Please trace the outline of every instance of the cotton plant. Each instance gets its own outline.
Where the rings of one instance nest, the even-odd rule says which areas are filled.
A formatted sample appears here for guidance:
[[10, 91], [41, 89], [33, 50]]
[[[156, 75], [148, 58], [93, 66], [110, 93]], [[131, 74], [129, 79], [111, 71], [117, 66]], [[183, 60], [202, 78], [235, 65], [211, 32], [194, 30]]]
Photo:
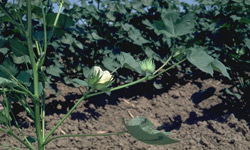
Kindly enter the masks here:
[[[175, 143], [179, 141], [169, 138], [169, 133], [156, 130], [154, 126], [149, 120], [144, 117], [137, 117], [133, 118], [127, 123], [125, 119], [121, 118], [121, 119], [126, 129], [119, 132], [99, 134], [70, 134], [54, 136], [53, 134], [59, 127], [71, 114], [82, 101], [94, 96], [121, 89], [137, 84], [144, 81], [151, 80], [161, 75], [171, 69], [187, 60], [203, 71], [213, 74], [213, 70], [220, 71], [223, 75], [228, 76], [225, 66], [217, 60], [208, 55], [205, 51], [200, 51], [198, 47], [185, 50], [178, 50], [170, 54], [163, 64], [159, 65], [155, 64], [152, 58], [146, 58], [139, 63], [140, 67], [138, 72], [142, 74], [141, 78], [132, 82], [113, 87], [112, 84], [117, 79], [110, 71], [102, 69], [101, 64], [92, 67], [87, 78], [87, 90], [82, 96], [58, 123], [49, 131], [46, 130], [46, 124], [45, 120], [46, 116], [46, 107], [45, 86], [48, 81], [45, 72], [50, 67], [46, 68], [44, 64], [46, 60], [48, 47], [51, 37], [47, 36], [55, 31], [61, 16], [61, 11], [65, 0], [59, 0], [59, 7], [58, 11], [54, 16], [53, 20], [49, 20], [52, 25], [51, 32], [47, 31], [47, 25], [46, 18], [50, 14], [46, 14], [44, 2], [40, 0], [39, 3], [42, 14], [42, 18], [40, 20], [36, 20], [43, 26], [43, 33], [38, 36], [35, 36], [32, 21], [36, 16], [33, 12], [37, 6], [33, 5], [31, 0], [27, 0], [25, 4], [26, 22], [23, 22], [22, 17], [19, 16], [19, 21], [16, 20], [1, 3], [0, 6], [1, 13], [5, 14], [5, 16], [17, 29], [25, 40], [28, 49], [22, 48], [25, 46], [17, 46], [18, 41], [14, 41], [12, 47], [16, 50], [12, 53], [21, 52], [16, 54], [23, 56], [25, 53], [25, 58], [29, 58], [27, 62], [25, 61], [28, 70], [19, 70], [8, 63], [2, 64], [0, 66], [0, 93], [3, 97], [3, 99], [0, 103], [0, 124], [2, 125], [0, 128], [0, 132], [4, 133], [15, 138], [29, 150], [45, 150], [47, 144], [57, 139], [68, 137], [106, 136], [125, 134], [129, 134], [136, 139], [142, 142], [153, 145], [162, 145]], [[13, 113], [10, 98], [15, 95], [16, 100], [21, 104], [29, 116], [34, 121], [34, 125], [36, 132], [36, 137], [32, 138], [24, 133]], [[11, 122], [14, 122], [21, 136], [14, 132]], [[181, 55], [185, 55], [187, 56], [175, 62], [169, 63], [174, 59]], [[0, 143], [0, 146], [5, 147], [9, 147], [15, 149], [19, 149], [11, 145], [5, 145]], [[32, 105], [27, 101], [27, 97], [31, 100]], [[39, 42], [38, 37], [43, 39], [43, 42]], [[167, 30], [161, 33], [167, 33], [168, 29], [162, 29], [160, 30]], [[33, 142], [37, 142], [37, 146], [34, 146]], [[182, 33], [178, 33], [178, 35], [182, 35]], [[32, 84], [27, 81], [32, 81]], [[178, 25], [178, 27], [184, 27], [179, 25]], [[123, 67], [124, 64], [119, 67]]]

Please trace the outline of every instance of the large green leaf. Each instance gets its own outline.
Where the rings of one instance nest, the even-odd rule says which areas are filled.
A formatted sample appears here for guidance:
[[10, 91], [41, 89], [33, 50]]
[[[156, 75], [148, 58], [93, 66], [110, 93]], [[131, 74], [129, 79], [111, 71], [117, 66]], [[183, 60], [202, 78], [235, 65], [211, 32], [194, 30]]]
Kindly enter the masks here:
[[191, 63], [198, 68], [204, 72], [208, 73], [213, 76], [214, 70], [220, 72], [226, 77], [230, 79], [230, 77], [227, 71], [227, 69], [224, 65], [224, 64], [219, 61], [220, 60], [215, 59], [209, 55], [205, 52], [204, 48], [200, 47], [192, 47], [194, 48], [189, 48], [188, 51], [187, 58], [189, 61]]
[[103, 62], [102, 60], [102, 65], [103, 63], [104, 67], [111, 71], [114, 71], [118, 66], [119, 68], [119, 62], [118, 64], [116, 60], [115, 62], [115, 56], [109, 55], [109, 57], [104, 57]]
[[194, 27], [194, 17], [192, 13], [187, 14], [181, 18], [180, 18], [178, 13], [177, 12], [169, 11], [164, 11], [161, 16], [162, 20], [163, 21], [155, 21], [153, 22], [156, 29], [156, 33], [160, 34], [158, 33], [164, 34], [168, 37], [176, 37], [184, 35], [192, 32]]
[[17, 79], [24, 84], [28, 86], [32, 85], [31, 84], [30, 80], [32, 77], [32, 70], [28, 70], [26, 71], [22, 71], [18, 74]]
[[8, 59], [6, 59], [0, 66], [0, 76], [5, 78], [10, 79], [10, 75], [15, 76], [18, 72], [18, 70], [15, 64], [14, 64]]
[[156, 145], [163, 145], [170, 144], [178, 142], [177, 140], [172, 139], [168, 137], [169, 133], [160, 131], [155, 129], [154, 125], [147, 119], [144, 117], [138, 117], [131, 119], [128, 124], [126, 122], [124, 118], [123, 121], [123, 122], [130, 135], [134, 137], [136, 139], [147, 144]]
[[[74, 25], [74, 21], [68, 16], [64, 14], [60, 14], [60, 16], [56, 26], [58, 28], [65, 28], [63, 29], [67, 28], [72, 27], [70, 26]], [[49, 27], [53, 27], [54, 22], [57, 14], [55, 13], [50, 13], [46, 15], [46, 20], [47, 24]]]
[[134, 71], [137, 71], [139, 73], [141, 72], [140, 65], [140, 63], [134, 59], [134, 57], [130, 54], [125, 52], [121, 52], [118, 56], [117, 54], [117, 60], [119, 60], [121, 64], [121, 67], [124, 67], [130, 69]]
[[64, 80], [66, 84], [73, 84], [75, 88], [76, 87], [82, 87], [80, 86], [84, 87], [88, 86], [88, 83], [85, 81], [77, 78], [71, 79], [67, 77], [64, 77]]
[[28, 48], [21, 42], [17, 39], [13, 39], [9, 40], [9, 42], [11, 49], [16, 56], [19, 56], [28, 55]]

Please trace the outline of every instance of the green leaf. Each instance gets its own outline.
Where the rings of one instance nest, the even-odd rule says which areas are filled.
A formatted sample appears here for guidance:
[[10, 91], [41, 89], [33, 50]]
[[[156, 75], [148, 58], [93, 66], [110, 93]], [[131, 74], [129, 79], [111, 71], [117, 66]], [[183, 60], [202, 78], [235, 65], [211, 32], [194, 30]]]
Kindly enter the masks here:
[[200, 47], [192, 47], [194, 48], [189, 48], [188, 51], [187, 58], [189, 61], [191, 63], [202, 71], [208, 73], [213, 76], [214, 70], [220, 72], [226, 77], [230, 79], [231, 79], [227, 71], [227, 69], [219, 60], [215, 59], [209, 55], [205, 52], [204, 48]]
[[194, 27], [194, 18], [193, 14], [190, 13], [186, 15], [181, 18], [179, 18], [179, 14], [175, 12], [171, 11], [166, 11], [164, 12], [163, 12], [161, 17], [162, 19], [162, 21], [153, 21], [156, 31], [156, 33], [164, 34], [168, 37], [176, 37], [184, 35], [192, 32]]
[[159, 81], [154, 81], [153, 85], [157, 90], [158, 88], [158, 90], [163, 88], [162, 82], [161, 84]]
[[75, 78], [70, 81], [72, 81], [74, 86], [77, 87], [81, 87], [79, 86], [86, 87], [88, 86], [88, 83], [85, 81], [77, 78]]
[[[44, 32], [42, 31], [36, 31], [38, 32], [34, 32], [33, 35], [36, 39], [37, 40], [40, 42], [43, 41], [44, 43]], [[48, 41], [52, 38], [53, 34], [53, 32], [51, 31], [47, 31], [47, 39]]]
[[113, 71], [120, 65], [113, 59], [115, 58], [112, 58], [109, 54], [109, 57], [104, 57], [103, 62], [102, 60], [102, 64], [104, 65], [104, 67], [111, 71]]
[[130, 69], [139, 73], [141, 73], [140, 63], [134, 59], [134, 57], [130, 54], [125, 52], [121, 52], [120, 55], [117, 55], [117, 60], [120, 61], [121, 65], [121, 67], [124, 67]]
[[26, 63], [30, 63], [30, 60], [28, 55], [24, 55], [19, 57], [15, 55], [12, 56], [12, 57], [15, 64], [21, 64]]
[[[250, 24], [250, 19], [246, 17], [241, 17], [241, 18], [240, 22], [248, 24]], [[249, 5], [250, 5], [250, 4], [249, 3]]]
[[225, 90], [226, 93], [231, 95], [234, 96], [239, 100], [242, 98], [240, 94], [231, 92], [227, 87]]
[[38, 140], [35, 139], [37, 138], [33, 136], [28, 136], [27, 139], [30, 143], [34, 143]]
[[245, 0], [245, 4], [248, 5], [250, 5], [250, 0]]
[[[11, 117], [7, 114], [7, 112], [8, 114], [7, 109], [3, 108], [4, 109], [0, 110], [0, 125], [4, 123], [8, 123], [9, 120], [11, 120], [11, 118], [8, 118], [8, 116]], [[1, 105], [1, 104], [0, 103], [0, 105]]]
[[241, 3], [244, 1], [242, 0], [233, 0], [234, 2]]
[[224, 64], [219, 61], [220, 60], [214, 59], [211, 63], [212, 66], [214, 70], [221, 73], [226, 77], [230, 79], [231, 79], [230, 76], [227, 71], [228, 68], [224, 66]]
[[19, 85], [15, 82], [2, 77], [0, 77], [0, 86], [3, 87], [7, 87], [5, 86], [10, 87], [15, 87]]
[[0, 76], [5, 78], [10, 79], [10, 75], [11, 75], [15, 76], [18, 72], [18, 70], [16, 66], [11, 62], [9, 61], [11, 60], [7, 59], [2, 63], [4, 64], [0, 65]]
[[32, 85], [31, 84], [30, 80], [32, 77], [32, 70], [28, 70], [26, 71], [22, 71], [18, 74], [17, 79], [23, 83], [24, 84], [28, 86]]
[[6, 48], [0, 48], [0, 52], [4, 55], [8, 53], [9, 49], [5, 47]]
[[191, 63], [198, 68], [204, 72], [208, 73], [212, 75], [213, 75], [213, 69], [211, 65], [210, 66], [211, 62], [215, 59], [214, 58], [208, 55], [204, 50], [205, 49], [203, 49], [199, 47], [194, 47], [187, 50], [191, 51], [189, 52], [191, 53], [187, 54], [187, 58], [189, 61]]
[[[60, 16], [56, 26], [56, 28], [63, 28], [65, 29], [71, 27], [73, 24], [74, 26], [74, 21], [68, 16], [64, 14], [60, 14]], [[46, 15], [46, 20], [47, 24], [49, 27], [53, 27], [54, 22], [57, 14], [55, 13], [50, 13]]]
[[19, 57], [19, 56], [28, 55], [28, 49], [23, 43], [16, 39], [12, 39], [10, 40], [9, 41], [9, 42], [11, 49], [15, 55]]
[[244, 41], [245, 44], [248, 49], [250, 49], [250, 39], [246, 38]]
[[144, 117], [138, 117], [131, 119], [128, 124], [126, 122], [124, 118], [123, 119], [123, 123], [131, 136], [132, 136], [136, 139], [147, 144], [156, 145], [163, 145], [170, 144], [178, 142], [177, 140], [172, 139], [168, 137], [169, 133], [160, 131], [155, 129], [154, 125], [147, 119]]
[[47, 73], [51, 75], [56, 77], [60, 77], [60, 74], [64, 72], [58, 67], [54, 65], [52, 65], [50, 66], [46, 69], [46, 73]]

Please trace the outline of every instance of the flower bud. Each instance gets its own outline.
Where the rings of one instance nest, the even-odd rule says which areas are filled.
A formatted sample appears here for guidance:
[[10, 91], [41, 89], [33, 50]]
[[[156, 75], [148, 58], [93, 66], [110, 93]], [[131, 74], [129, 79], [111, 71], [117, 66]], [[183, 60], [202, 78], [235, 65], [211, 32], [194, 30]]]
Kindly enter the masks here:
[[88, 77], [88, 85], [93, 88], [99, 90], [103, 89], [107, 87], [112, 83], [113, 77], [109, 71], [103, 71], [100, 67], [96, 66], [94, 66], [91, 71]]
[[153, 61], [151, 60], [153, 59], [144, 59], [141, 63], [141, 69], [143, 73], [147, 75], [152, 74], [155, 70], [155, 65]]

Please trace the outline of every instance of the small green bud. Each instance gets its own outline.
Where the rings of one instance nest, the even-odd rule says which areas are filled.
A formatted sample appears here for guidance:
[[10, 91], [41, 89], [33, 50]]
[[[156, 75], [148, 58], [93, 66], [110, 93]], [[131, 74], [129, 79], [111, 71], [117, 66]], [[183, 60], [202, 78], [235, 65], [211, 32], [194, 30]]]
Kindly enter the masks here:
[[142, 72], [146, 74], [146, 75], [151, 74], [155, 71], [155, 65], [152, 59], [144, 59], [141, 63], [141, 68]]
[[91, 70], [91, 71], [88, 77], [88, 85], [93, 88], [99, 90], [101, 90], [107, 87], [112, 83], [113, 77], [109, 71], [103, 71], [100, 67], [96, 66], [94, 66]]

